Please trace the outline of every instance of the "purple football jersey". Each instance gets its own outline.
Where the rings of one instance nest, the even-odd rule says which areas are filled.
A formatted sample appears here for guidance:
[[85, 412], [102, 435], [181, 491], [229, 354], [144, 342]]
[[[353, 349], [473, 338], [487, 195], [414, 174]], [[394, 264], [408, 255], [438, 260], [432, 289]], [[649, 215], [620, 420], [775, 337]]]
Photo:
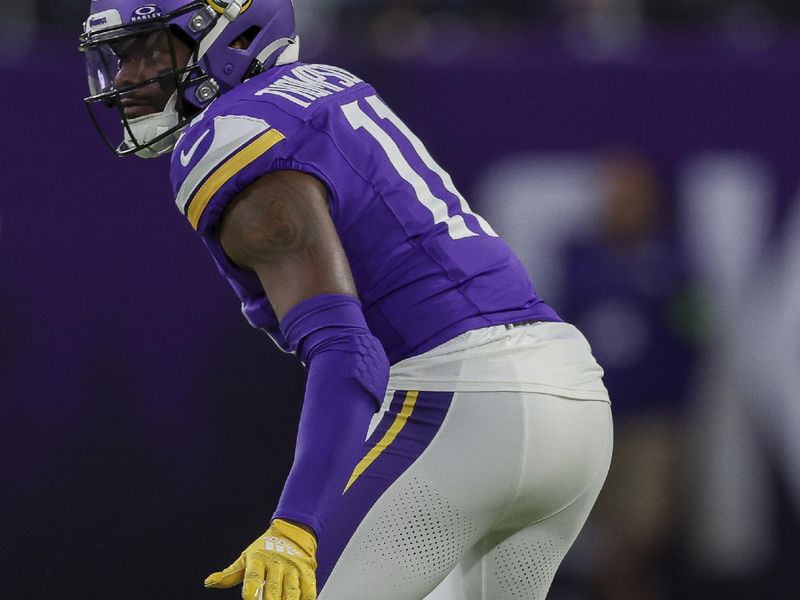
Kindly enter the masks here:
[[471, 329], [526, 320], [559, 321], [558, 315], [537, 296], [522, 264], [482, 217], [473, 212], [446, 172], [434, 161], [422, 143], [380, 98], [372, 87], [347, 71], [331, 66], [294, 63], [266, 71], [224, 95], [194, 120], [177, 145], [172, 158], [172, 179], [178, 206], [199, 233], [242, 302], [243, 312], [252, 325], [266, 330], [281, 347], [285, 348], [275, 315], [255, 274], [238, 269], [225, 255], [219, 243], [219, 222], [226, 207], [247, 185], [268, 172], [290, 169], [312, 174], [327, 185], [330, 213], [347, 256], [367, 321], [374, 335], [381, 341], [391, 362], [419, 354]]

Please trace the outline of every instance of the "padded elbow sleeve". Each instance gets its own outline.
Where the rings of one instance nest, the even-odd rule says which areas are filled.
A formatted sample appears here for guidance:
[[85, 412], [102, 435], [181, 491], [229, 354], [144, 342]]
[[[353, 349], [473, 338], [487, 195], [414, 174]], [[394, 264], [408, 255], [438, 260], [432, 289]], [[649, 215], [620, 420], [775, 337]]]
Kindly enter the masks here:
[[274, 517], [303, 522], [320, 534], [327, 514], [343, 491], [352, 470], [359, 460], [371, 417], [381, 405], [388, 381], [389, 365], [384, 349], [368, 329], [359, 301], [351, 296], [339, 295], [321, 295], [302, 302], [290, 310], [281, 322], [281, 328], [289, 344], [308, 368], [308, 378], [299, 429], [294, 463]]

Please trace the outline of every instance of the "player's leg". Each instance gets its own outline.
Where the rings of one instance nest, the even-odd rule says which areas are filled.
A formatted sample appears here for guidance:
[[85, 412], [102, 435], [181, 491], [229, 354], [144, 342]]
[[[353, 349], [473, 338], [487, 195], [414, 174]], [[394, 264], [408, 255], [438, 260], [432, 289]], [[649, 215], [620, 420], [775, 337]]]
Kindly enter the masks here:
[[[520, 495], [506, 517], [470, 549], [450, 574], [425, 600], [537, 600], [545, 598], [557, 569], [583, 526], [603, 485], [610, 461], [612, 429], [608, 404], [594, 402], [577, 402], [551, 397], [544, 397], [537, 400], [540, 410], [528, 411], [528, 418], [539, 422], [539, 427], [532, 426], [529, 431], [541, 430], [545, 434], [535, 436], [529, 445], [528, 455], [532, 458], [520, 483]], [[559, 490], [553, 479], [559, 471], [566, 486]], [[553, 501], [559, 496], [566, 499], [562, 507], [554, 509]], [[569, 487], [582, 486], [578, 495], [569, 495]], [[538, 513], [539, 517], [532, 522], [525, 516]], [[564, 419], [569, 419], [573, 426], [565, 426]], [[563, 460], [555, 458], [559, 451]]]
[[499, 511], [512, 502], [520, 467], [520, 450], [523, 446], [523, 416], [520, 404], [509, 397], [496, 403], [484, 395], [398, 392], [368, 442], [364, 456], [373, 458], [341, 498], [334, 523], [320, 537], [318, 578], [321, 600], [422, 600], [453, 568], [466, 551], [485, 535]]
[[[384, 491], [365, 509], [358, 504], [359, 494], [346, 493], [342, 500], [340, 528], [331, 535], [345, 540], [340, 548], [333, 548], [329, 536], [321, 561], [321, 600], [421, 600], [460, 562], [470, 590], [483, 590], [483, 581], [475, 583], [469, 567], [491, 553], [492, 547], [535, 519], [543, 520], [584, 494], [585, 508], [579, 504], [551, 522], [562, 525], [568, 540], [564, 553], [579, 530], [595, 496], [584, 493], [594, 480], [604, 478], [610, 448], [608, 407], [605, 403], [570, 401], [540, 394], [490, 393], [456, 393], [443, 418], [425, 409], [437, 395], [420, 395], [424, 402], [419, 414], [409, 416], [410, 423], [385, 450], [386, 460], [405, 461], [407, 470], [394, 481], [385, 482], [388, 471], [378, 468], [363, 471], [373, 479], [352, 490], [384, 486]], [[430, 435], [414, 429], [424, 424], [440, 421], [442, 425], [418, 457], [406, 456], [402, 445], [410, 439], [425, 441]], [[435, 596], [436, 600], [460, 600], [479, 597], [457, 590], [449, 595]], [[394, 415], [401, 416], [402, 408], [388, 412]], [[372, 439], [382, 434], [380, 426]]]
[[567, 508], [544, 520], [515, 532], [493, 532], [483, 538], [472, 548], [448, 577], [424, 600], [543, 600], [546, 596], [558, 567], [577, 536], [591, 509], [599, 488], [588, 492]]

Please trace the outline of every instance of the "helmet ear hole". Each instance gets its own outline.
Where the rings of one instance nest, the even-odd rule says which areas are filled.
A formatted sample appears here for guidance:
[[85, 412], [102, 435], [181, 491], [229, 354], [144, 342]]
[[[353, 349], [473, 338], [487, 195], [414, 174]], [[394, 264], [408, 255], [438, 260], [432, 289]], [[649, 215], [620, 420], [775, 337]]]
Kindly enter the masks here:
[[238, 37], [229, 44], [229, 47], [234, 49], [247, 50], [258, 35], [262, 29], [260, 26], [254, 25], [246, 30]]

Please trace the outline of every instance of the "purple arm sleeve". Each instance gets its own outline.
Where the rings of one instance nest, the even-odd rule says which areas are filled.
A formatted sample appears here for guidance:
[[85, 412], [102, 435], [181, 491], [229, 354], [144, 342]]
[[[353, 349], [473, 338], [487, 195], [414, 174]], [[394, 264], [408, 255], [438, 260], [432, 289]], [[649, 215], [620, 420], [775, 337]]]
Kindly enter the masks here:
[[326, 517], [338, 501], [355, 466], [359, 460], [371, 418], [381, 405], [388, 381], [389, 365], [384, 349], [368, 328], [359, 301], [354, 297], [343, 295], [320, 295], [300, 303], [291, 309], [281, 321], [281, 329], [290, 346], [308, 367], [308, 376], [296, 447], [294, 462], [273, 518], [282, 518], [309, 525], [319, 536], [324, 529]]

